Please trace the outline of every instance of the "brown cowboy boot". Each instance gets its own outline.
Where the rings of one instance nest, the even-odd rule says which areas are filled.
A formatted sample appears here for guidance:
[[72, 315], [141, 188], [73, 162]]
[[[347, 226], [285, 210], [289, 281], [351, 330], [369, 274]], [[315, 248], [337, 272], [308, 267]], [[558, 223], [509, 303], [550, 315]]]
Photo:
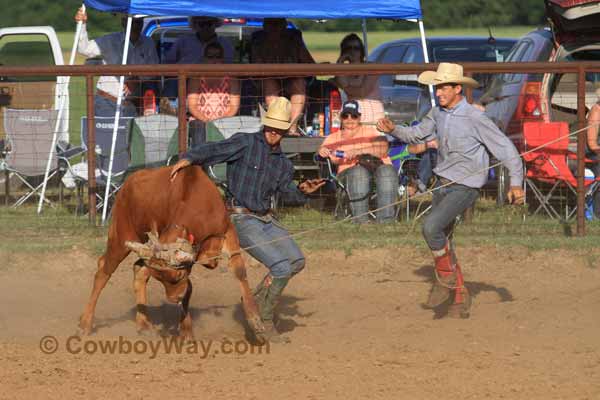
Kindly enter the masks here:
[[464, 319], [469, 318], [470, 314], [470, 309], [472, 302], [470, 294], [468, 290], [464, 285], [464, 280], [460, 266], [456, 263], [456, 274], [457, 272], [456, 288], [454, 291], [454, 299], [453, 304], [449, 306], [448, 312], [448, 316], [452, 318], [459, 318]]
[[257, 335], [258, 339], [263, 342], [269, 341], [275, 343], [281, 343], [290, 341], [288, 337], [279, 333], [273, 321], [274, 317], [274, 310], [278, 303], [282, 293], [289, 281], [290, 277], [276, 278], [269, 275], [269, 279], [265, 279], [262, 290], [259, 290], [257, 294], [257, 303], [260, 315], [265, 327], [265, 331]]
[[452, 254], [447, 243], [443, 249], [432, 251], [434, 259], [435, 269], [434, 281], [427, 302], [422, 305], [426, 308], [433, 308], [437, 307], [446, 301], [450, 296], [450, 292], [456, 287], [457, 281], [457, 277], [455, 265]]

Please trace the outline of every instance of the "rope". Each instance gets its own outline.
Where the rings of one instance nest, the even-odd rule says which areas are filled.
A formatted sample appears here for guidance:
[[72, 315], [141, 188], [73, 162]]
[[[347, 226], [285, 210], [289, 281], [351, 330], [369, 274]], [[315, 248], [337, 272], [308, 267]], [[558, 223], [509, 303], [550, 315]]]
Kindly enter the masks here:
[[[348, 217], [341, 220], [310, 229], [301, 231], [268, 241], [262, 242], [254, 245], [241, 248], [239, 252], [233, 252], [230, 256], [241, 254], [241, 250], [247, 251], [258, 247], [297, 237], [322, 230], [328, 227], [335, 226], [370, 214], [387, 208], [396, 206], [406, 200], [399, 200], [388, 205], [374, 209], [358, 215]], [[514, 157], [507, 160], [519, 159], [528, 154], [544, 148], [565, 138], [573, 136], [595, 125], [600, 125], [600, 123], [587, 125], [587, 126], [555, 139], [547, 142], [539, 146], [523, 152]], [[407, 199], [410, 200], [432, 194], [436, 191], [457, 183], [457, 181], [450, 181], [421, 193], [417, 193]], [[498, 166], [502, 165], [502, 161], [473, 172], [464, 176], [459, 179], [461, 181], [472, 176], [480, 174]], [[220, 255], [205, 259], [208, 261], [210, 260], [223, 258], [223, 255]], [[416, 220], [411, 228], [415, 226]]]

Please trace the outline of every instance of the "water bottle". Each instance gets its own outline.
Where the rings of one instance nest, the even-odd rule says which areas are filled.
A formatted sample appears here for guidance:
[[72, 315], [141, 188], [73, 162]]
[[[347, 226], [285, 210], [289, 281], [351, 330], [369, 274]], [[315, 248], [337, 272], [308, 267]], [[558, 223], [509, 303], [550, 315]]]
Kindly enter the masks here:
[[324, 110], [324, 135], [326, 136], [330, 134], [330, 127], [331, 123], [330, 120], [330, 116], [329, 105], [325, 105]]
[[584, 213], [586, 220], [590, 221], [593, 220], [594, 216], [593, 203], [593, 196], [588, 196], [585, 203], [585, 211]]
[[318, 113], [315, 113], [315, 114], [312, 121], [312, 127], [313, 135], [318, 137], [320, 129], [319, 118]]
[[319, 136], [324, 136], [325, 122], [325, 117], [324, 113], [320, 113], [318, 114], [319, 126]]
[[156, 100], [154, 91], [151, 89], [147, 89], [144, 94], [143, 97], [143, 115], [145, 116], [152, 115], [156, 113]]

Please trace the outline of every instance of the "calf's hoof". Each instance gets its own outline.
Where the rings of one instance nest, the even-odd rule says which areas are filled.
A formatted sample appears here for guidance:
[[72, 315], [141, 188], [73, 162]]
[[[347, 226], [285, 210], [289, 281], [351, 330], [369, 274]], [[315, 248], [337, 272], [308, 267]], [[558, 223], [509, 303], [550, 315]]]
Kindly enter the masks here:
[[91, 334], [93, 329], [93, 326], [92, 319], [84, 316], [85, 315], [82, 315], [79, 320], [78, 333], [79, 336], [87, 336]]
[[145, 315], [139, 313], [137, 314], [136, 315], [136, 329], [138, 334], [143, 335], [149, 333], [156, 334], [158, 333], [158, 329], [149, 321]]
[[183, 341], [187, 343], [192, 342], [194, 341], [194, 337], [193, 333], [191, 329], [184, 329], [180, 328], [178, 338]]

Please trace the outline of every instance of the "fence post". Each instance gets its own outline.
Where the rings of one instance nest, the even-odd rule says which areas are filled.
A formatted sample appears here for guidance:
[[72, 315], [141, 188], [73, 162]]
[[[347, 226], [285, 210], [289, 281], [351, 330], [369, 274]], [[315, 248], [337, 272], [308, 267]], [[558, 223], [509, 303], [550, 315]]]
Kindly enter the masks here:
[[88, 193], [89, 215], [89, 220], [90, 224], [96, 225], [96, 194], [97, 190], [95, 176], [96, 163], [95, 146], [95, 125], [94, 88], [93, 75], [86, 75], [86, 86], [87, 108], [87, 123], [88, 147], [87, 151], [88, 167]]
[[583, 66], [579, 65], [578, 69], [577, 100], [577, 111], [579, 132], [577, 138], [577, 236], [585, 236], [585, 220], [584, 216], [585, 208], [585, 166], [584, 162], [585, 156], [586, 133], [585, 128], [586, 124], [585, 85], [585, 71]]
[[[474, 204], [473, 206], [466, 209], [463, 213], [463, 219], [465, 223], [470, 223], [473, 221], [475, 206]], [[473, 91], [471, 87], [467, 87], [463, 86], [464, 94], [468, 103], [472, 104], [473, 102]], [[464, 74], [467, 77], [472, 77], [472, 72], [467, 70]]]
[[187, 130], [186, 107], [187, 94], [186, 83], [187, 77], [183, 74], [179, 74], [178, 77], [178, 146], [180, 154], [187, 150]]

